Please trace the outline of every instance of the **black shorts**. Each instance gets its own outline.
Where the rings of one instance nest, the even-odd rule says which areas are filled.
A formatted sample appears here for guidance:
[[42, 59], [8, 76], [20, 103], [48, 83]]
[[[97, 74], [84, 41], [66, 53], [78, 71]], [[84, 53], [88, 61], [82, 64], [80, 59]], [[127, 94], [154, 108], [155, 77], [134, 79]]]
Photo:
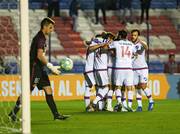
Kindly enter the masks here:
[[30, 71], [30, 78], [31, 90], [32, 92], [33, 88], [34, 87], [32, 87], [35, 83], [40, 91], [41, 89], [42, 91], [43, 87], [50, 86], [50, 81], [47, 73], [45, 69], [46, 68], [42, 66], [37, 64], [38, 63], [33, 63], [35, 64], [31, 64]]

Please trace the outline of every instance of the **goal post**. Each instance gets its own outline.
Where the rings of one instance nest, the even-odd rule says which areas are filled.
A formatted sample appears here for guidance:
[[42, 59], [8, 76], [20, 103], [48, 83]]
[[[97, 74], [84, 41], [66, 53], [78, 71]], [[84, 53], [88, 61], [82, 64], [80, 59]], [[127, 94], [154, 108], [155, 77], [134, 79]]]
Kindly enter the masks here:
[[30, 78], [29, 55], [29, 23], [28, 0], [20, 0], [20, 24], [21, 30], [20, 35], [21, 39], [20, 45], [21, 43], [21, 81], [22, 99], [22, 133], [25, 134], [30, 134], [31, 132], [30, 107]]

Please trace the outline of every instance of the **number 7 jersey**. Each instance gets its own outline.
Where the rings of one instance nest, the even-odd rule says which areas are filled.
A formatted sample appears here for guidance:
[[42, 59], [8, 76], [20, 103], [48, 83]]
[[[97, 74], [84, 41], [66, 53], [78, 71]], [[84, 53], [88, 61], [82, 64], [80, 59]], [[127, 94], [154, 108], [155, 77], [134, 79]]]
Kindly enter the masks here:
[[115, 41], [110, 44], [109, 47], [111, 49], [113, 49], [114, 48], [116, 53], [115, 64], [115, 68], [132, 68], [132, 56], [135, 51], [134, 46], [133, 48], [133, 43], [128, 40], [118, 40], [120, 41]]

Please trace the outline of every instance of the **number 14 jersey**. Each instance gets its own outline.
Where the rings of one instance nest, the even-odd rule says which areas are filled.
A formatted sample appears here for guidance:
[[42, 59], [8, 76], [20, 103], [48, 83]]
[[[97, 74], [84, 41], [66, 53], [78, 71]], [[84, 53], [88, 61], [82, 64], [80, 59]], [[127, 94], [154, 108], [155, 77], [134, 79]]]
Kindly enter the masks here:
[[110, 44], [109, 47], [111, 49], [113, 49], [114, 47], [116, 55], [115, 62], [115, 68], [132, 68], [132, 56], [135, 51], [134, 46], [133, 48], [133, 43], [128, 40], [118, 40], [120, 41], [115, 41]]

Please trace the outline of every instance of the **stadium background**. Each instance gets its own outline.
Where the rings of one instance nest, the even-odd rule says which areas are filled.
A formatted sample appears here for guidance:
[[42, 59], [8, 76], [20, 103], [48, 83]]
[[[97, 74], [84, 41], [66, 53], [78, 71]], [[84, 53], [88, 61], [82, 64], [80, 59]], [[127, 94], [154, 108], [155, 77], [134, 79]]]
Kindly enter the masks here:
[[[51, 114], [45, 102], [41, 102], [44, 98], [44, 93], [36, 90], [32, 93], [32, 100], [34, 100], [31, 104], [31, 117], [32, 131], [34, 134], [49, 133], [55, 134], [60, 133], [86, 134], [97, 133], [101, 134], [116, 133], [139, 134], [150, 133], [158, 134], [160, 133], [175, 134], [179, 133], [180, 128], [179, 125], [179, 117], [180, 105], [179, 101], [180, 93], [180, 74], [167, 74], [163, 73], [164, 65], [168, 60], [168, 55], [173, 52], [176, 56], [176, 61], [180, 63], [180, 10], [177, 9], [176, 0], [152, 0], [151, 5], [150, 13], [149, 50], [149, 67], [150, 75], [149, 86], [152, 90], [152, 94], [155, 99], [155, 108], [153, 112], [146, 112], [148, 103], [146, 100], [143, 100], [143, 113], [113, 113], [103, 112], [88, 113], [84, 112], [84, 102], [82, 101], [84, 92], [84, 79], [82, 74], [84, 69], [85, 57], [86, 48], [84, 44], [84, 40], [89, 40], [93, 35], [103, 31], [109, 31], [115, 33], [120, 29], [126, 28], [130, 31], [132, 29], [137, 28], [141, 30], [141, 38], [146, 41], [147, 35], [147, 27], [145, 23], [140, 24], [136, 23], [140, 20], [140, 4], [139, 0], [133, 0], [133, 4], [134, 24], [121, 24], [119, 17], [119, 10], [117, 10], [116, 0], [106, 0], [108, 10], [107, 11], [107, 25], [96, 25], [93, 23], [95, 19], [93, 10], [94, 6], [94, 0], [80, 0], [83, 11], [79, 11], [78, 23], [78, 32], [73, 32], [71, 26], [72, 20], [69, 16], [69, 5], [72, 0], [60, 0], [60, 11], [61, 17], [53, 17], [56, 23], [55, 30], [51, 35], [51, 40], [49, 41], [51, 45], [51, 55], [47, 54], [47, 58], [54, 64], [57, 65], [61, 59], [67, 56], [74, 60], [74, 68], [69, 72], [65, 72], [60, 76], [56, 76], [50, 75], [52, 87], [55, 91], [54, 95], [56, 100], [62, 100], [60, 101], [56, 101], [59, 110], [63, 113], [72, 115], [71, 119], [64, 122], [57, 122], [52, 120]], [[21, 124], [17, 122], [16, 124], [7, 121], [7, 115], [10, 110], [14, 106], [14, 102], [21, 91], [20, 74], [20, 17], [18, 0], [0, 0], [0, 57], [3, 59], [6, 70], [1, 70], [0, 79], [0, 133], [7, 133], [16, 132], [17, 129], [21, 128]], [[45, 0], [29, 0], [30, 41], [39, 29], [39, 24], [42, 19], [47, 16], [47, 6], [41, 3]], [[136, 103], [134, 103], [133, 109], [136, 107]], [[19, 113], [19, 117], [21, 117], [21, 113]]]

